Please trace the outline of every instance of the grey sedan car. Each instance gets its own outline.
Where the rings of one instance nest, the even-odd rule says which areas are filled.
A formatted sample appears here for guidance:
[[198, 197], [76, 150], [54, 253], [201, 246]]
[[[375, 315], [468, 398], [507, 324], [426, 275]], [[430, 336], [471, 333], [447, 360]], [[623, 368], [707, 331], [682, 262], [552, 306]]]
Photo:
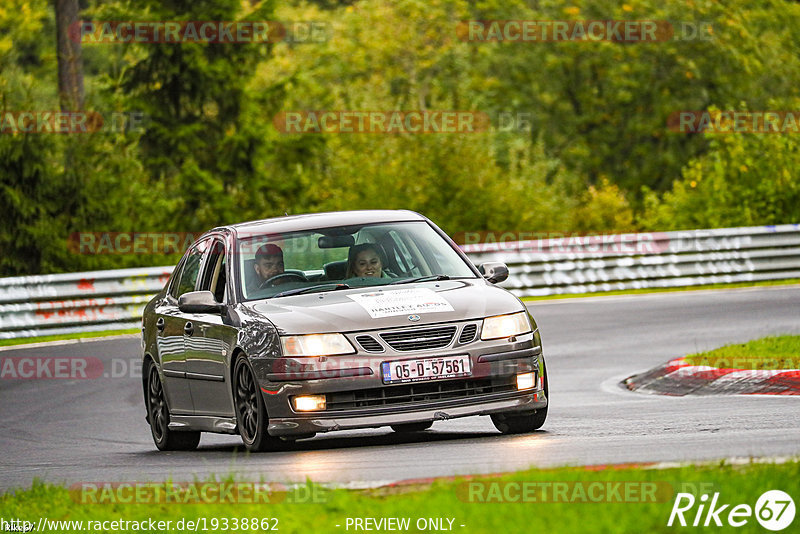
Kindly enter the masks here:
[[544, 424], [548, 407], [548, 383], [539, 330], [520, 299], [495, 284], [508, 278], [508, 268], [500, 262], [474, 266], [456, 244], [431, 221], [416, 212], [375, 210], [288, 216], [215, 228], [199, 238], [185, 253], [163, 290], [148, 303], [143, 314], [143, 389], [147, 417], [156, 446], [163, 451], [196, 449], [202, 432], [239, 434], [249, 451], [275, 450], [294, 440], [342, 429], [389, 427], [398, 432], [423, 432], [436, 421], [487, 414], [502, 433], [532, 432]]

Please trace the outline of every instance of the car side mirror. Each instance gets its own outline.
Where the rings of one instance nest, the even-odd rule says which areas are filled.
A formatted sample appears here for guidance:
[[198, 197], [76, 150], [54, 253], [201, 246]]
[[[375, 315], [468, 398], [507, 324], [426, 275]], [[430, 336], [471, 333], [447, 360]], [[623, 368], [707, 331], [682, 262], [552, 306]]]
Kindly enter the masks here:
[[219, 313], [222, 309], [222, 304], [216, 301], [212, 291], [195, 291], [185, 293], [179, 297], [178, 304], [179, 310], [186, 313]]
[[509, 275], [509, 271], [507, 265], [501, 262], [487, 262], [482, 264], [478, 267], [479, 271], [485, 279], [491, 283], [496, 284], [505, 281]]

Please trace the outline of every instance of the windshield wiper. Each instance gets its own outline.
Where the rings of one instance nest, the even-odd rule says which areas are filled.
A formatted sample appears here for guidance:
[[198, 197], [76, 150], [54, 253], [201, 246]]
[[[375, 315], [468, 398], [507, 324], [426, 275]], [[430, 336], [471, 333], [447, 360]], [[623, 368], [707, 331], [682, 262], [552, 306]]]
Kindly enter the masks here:
[[429, 275], [415, 278], [395, 281], [387, 285], [392, 285], [410, 283], [428, 281], [432, 281], [449, 280], [450, 276], [443, 274], [437, 274], [433, 275]]
[[272, 298], [300, 294], [324, 289], [329, 287], [333, 290], [349, 289], [351, 287], [347, 284], [341, 283], [328, 283], [302, 288], [298, 288], [282, 292], [275, 295], [274, 294]]

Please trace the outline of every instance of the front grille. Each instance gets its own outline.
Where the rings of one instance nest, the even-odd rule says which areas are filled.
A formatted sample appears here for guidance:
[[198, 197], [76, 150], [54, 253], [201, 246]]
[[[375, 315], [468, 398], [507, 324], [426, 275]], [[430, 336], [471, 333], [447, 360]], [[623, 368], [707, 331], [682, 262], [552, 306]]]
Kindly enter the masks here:
[[458, 340], [460, 344], [464, 344], [469, 343], [474, 340], [477, 330], [477, 324], [467, 324], [463, 329], [460, 335]]
[[502, 377], [462, 380], [423, 382], [352, 391], [335, 392], [326, 394], [327, 412], [360, 408], [419, 403], [452, 399], [463, 399], [496, 393], [516, 391], [516, 375]]
[[394, 350], [401, 351], [409, 351], [440, 348], [448, 346], [451, 342], [456, 332], [456, 326], [448, 326], [423, 329], [406, 330], [380, 334], [380, 337], [391, 346]]
[[383, 352], [384, 350], [382, 345], [370, 335], [361, 335], [356, 337], [356, 340], [363, 349], [368, 352]]

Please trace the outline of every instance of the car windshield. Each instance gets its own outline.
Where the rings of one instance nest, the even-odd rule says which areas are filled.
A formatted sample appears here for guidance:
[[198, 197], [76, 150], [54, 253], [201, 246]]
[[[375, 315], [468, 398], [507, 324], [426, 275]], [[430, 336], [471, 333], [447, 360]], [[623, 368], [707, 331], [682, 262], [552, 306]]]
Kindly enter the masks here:
[[470, 267], [449, 244], [426, 221], [414, 221], [317, 229], [277, 234], [251, 235], [238, 240], [238, 261], [244, 299], [249, 300], [281, 297], [295, 294], [431, 280], [476, 277]]

